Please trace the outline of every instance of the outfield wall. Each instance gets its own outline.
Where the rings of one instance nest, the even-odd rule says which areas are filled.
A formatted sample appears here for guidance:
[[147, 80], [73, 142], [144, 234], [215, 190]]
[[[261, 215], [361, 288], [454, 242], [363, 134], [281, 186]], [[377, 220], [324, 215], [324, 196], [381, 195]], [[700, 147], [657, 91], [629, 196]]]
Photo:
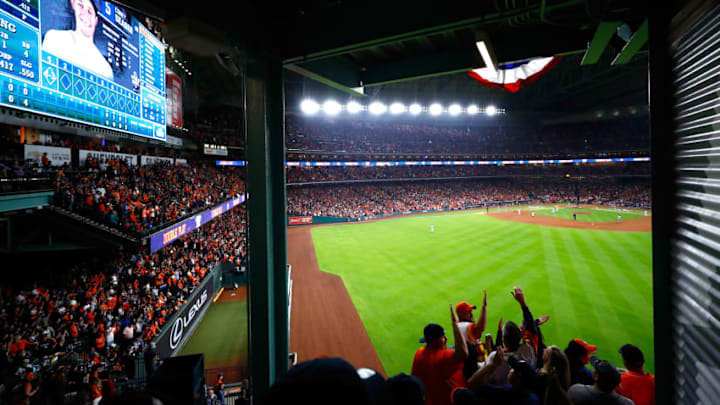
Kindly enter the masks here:
[[153, 341], [157, 346], [156, 350], [161, 357], [166, 357], [173, 356], [179, 353], [192, 334], [194, 330], [203, 318], [222, 282], [222, 263], [219, 263], [210, 271], [208, 275], [189, 296], [185, 303], [168, 321], [159, 335]]

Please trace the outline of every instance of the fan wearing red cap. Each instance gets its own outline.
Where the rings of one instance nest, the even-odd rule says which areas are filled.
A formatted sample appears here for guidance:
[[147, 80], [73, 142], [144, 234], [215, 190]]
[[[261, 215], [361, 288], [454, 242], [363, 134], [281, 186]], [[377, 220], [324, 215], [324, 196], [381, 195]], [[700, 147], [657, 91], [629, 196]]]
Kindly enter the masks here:
[[483, 302], [480, 314], [476, 323], [472, 311], [478, 307], [471, 305], [464, 301], [457, 304], [455, 309], [458, 319], [457, 325], [462, 335], [466, 340], [468, 348], [468, 357], [465, 361], [463, 372], [465, 378], [470, 378], [478, 368], [478, 363], [485, 361], [486, 357], [485, 349], [482, 343], [482, 332], [485, 330], [487, 318], [487, 294], [484, 290]]
[[586, 366], [590, 360], [590, 355], [597, 352], [597, 346], [588, 343], [580, 339], [572, 339], [569, 343], [564, 352], [568, 358], [571, 375], [571, 384], [578, 384], [593, 385], [593, 380], [592, 373]]

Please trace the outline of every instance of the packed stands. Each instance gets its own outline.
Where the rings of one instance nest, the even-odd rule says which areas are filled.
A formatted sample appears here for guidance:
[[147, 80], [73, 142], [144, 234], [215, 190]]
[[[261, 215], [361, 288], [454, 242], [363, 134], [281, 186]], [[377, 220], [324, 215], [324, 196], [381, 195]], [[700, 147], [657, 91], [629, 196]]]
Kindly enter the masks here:
[[576, 155], [589, 152], [601, 156], [605, 153], [622, 151], [626, 152], [649, 151], [649, 130], [646, 119], [629, 119], [597, 122], [590, 125], [586, 123], [539, 127], [519, 126], [494, 127], [454, 123], [403, 123], [365, 120], [309, 118], [289, 116], [286, 122], [286, 145], [289, 151], [298, 151], [403, 154], [401, 153], [482, 155], [491, 154], [529, 154], [542, 155], [547, 153], [569, 155]]
[[241, 206], [217, 218], [205, 226], [158, 252], [149, 255], [146, 251], [119, 251], [113, 261], [100, 263], [80, 263], [71, 265], [64, 282], [43, 286], [38, 283], [31, 289], [16, 290], [6, 287], [0, 293], [0, 345], [3, 349], [0, 365], [0, 384], [6, 387], [5, 399], [29, 398], [36, 395], [51, 403], [59, 397], [64, 399], [65, 393], [75, 393], [68, 403], [88, 403], [87, 399], [97, 394], [92, 388], [92, 379], [102, 379], [103, 391], [135, 376], [135, 356], [143, 352], [151, 340], [160, 333], [166, 322], [216, 264], [223, 261], [241, 265], [245, 260], [245, 211]]
[[193, 167], [175, 166], [159, 163], [149, 166], [130, 166], [119, 160], [102, 161], [88, 160], [83, 171], [69, 172], [58, 178], [56, 189], [56, 203], [64, 208], [108, 225], [134, 233], [145, 233], [153, 229], [219, 203], [244, 192], [243, 180], [238, 176], [227, 176], [223, 169], [212, 166], [197, 166]]
[[584, 176], [650, 176], [650, 165], [646, 163], [614, 163], [612, 164], [581, 164], [575, 165], [565, 164], [543, 165], [493, 165], [471, 166], [408, 166], [332, 167], [290, 167], [286, 169], [286, 180], [288, 184], [299, 183], [330, 182], [368, 180], [441, 178], [474, 177], [547, 176], [547, 177]]
[[516, 203], [556, 203], [569, 201], [587, 204], [601, 204], [634, 207], [648, 207], [650, 203], [650, 187], [645, 183], [616, 184], [605, 182], [584, 183], [532, 182], [513, 182], [503, 181], [434, 181], [375, 184], [299, 187], [288, 188], [287, 213], [291, 216], [325, 216], [351, 218], [369, 217], [430, 210], [450, 210], [489, 205]]

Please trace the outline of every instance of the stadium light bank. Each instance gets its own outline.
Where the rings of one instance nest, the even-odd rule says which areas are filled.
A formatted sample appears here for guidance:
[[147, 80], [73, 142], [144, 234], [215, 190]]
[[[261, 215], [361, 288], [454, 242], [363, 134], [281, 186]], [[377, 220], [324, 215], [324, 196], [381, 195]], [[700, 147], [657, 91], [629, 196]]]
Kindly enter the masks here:
[[327, 100], [321, 104], [313, 99], [304, 99], [300, 104], [301, 111], [306, 115], [316, 115], [321, 112], [328, 116], [334, 116], [344, 113], [352, 115], [357, 115], [365, 113], [377, 116], [388, 114], [395, 116], [407, 114], [414, 116], [425, 114], [437, 117], [444, 115], [455, 117], [463, 115], [474, 116], [480, 114], [487, 116], [494, 116], [500, 114], [505, 114], [505, 109], [490, 105], [483, 108], [473, 104], [464, 107], [459, 104], [454, 103], [447, 107], [439, 103], [435, 103], [425, 106], [415, 103], [408, 106], [399, 102], [394, 102], [388, 106], [388, 105], [380, 101], [375, 101], [369, 104], [362, 104], [356, 101], [351, 101], [344, 105], [334, 100]]

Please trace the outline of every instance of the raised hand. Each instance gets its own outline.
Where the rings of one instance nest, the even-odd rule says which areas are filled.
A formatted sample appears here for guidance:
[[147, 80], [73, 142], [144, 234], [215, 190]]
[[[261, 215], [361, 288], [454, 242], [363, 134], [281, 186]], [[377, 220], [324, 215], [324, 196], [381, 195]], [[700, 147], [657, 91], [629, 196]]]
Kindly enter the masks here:
[[457, 323], [458, 321], [457, 315], [456, 314], [453, 308], [453, 304], [451, 302], [450, 307], [451, 319], [453, 324]]
[[522, 306], [526, 306], [525, 301], [525, 297], [523, 291], [521, 287], [515, 286], [511, 292], [511, 294], [515, 299]]

